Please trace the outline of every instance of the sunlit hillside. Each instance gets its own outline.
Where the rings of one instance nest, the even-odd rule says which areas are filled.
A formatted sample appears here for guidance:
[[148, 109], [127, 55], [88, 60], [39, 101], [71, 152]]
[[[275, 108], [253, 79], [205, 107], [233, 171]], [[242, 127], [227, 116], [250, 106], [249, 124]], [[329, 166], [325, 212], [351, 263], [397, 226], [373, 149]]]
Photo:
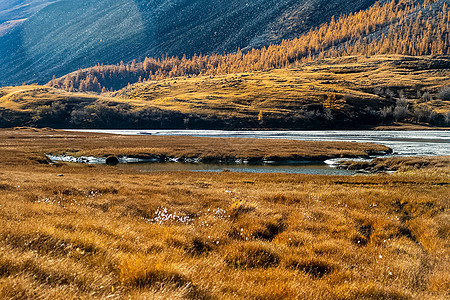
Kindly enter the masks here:
[[[347, 122], [352, 114], [370, 110], [375, 114], [386, 107], [396, 106], [398, 102], [405, 101], [411, 112], [420, 108], [432, 109], [436, 113], [446, 113], [450, 111], [450, 103], [445, 91], [450, 84], [449, 71], [450, 61], [449, 57], [414, 57], [393, 55], [391, 56], [375, 56], [369, 58], [358, 56], [319, 60], [301, 65], [295, 68], [259, 71], [218, 76], [203, 76], [191, 78], [186, 77], [138, 83], [127, 87], [110, 95], [120, 99], [129, 100], [129, 103], [143, 103], [165, 109], [183, 112], [210, 115], [239, 115], [254, 116], [261, 113], [261, 118], [277, 115], [285, 117], [314, 111], [318, 112], [328, 112], [330, 116]], [[428, 70], [429, 65], [433, 65], [433, 70]], [[414, 121], [412, 114], [410, 120]]]
[[16, 87], [3, 89], [1, 101], [2, 127], [21, 125], [61, 127], [184, 128], [286, 128], [293, 129], [368, 128], [400, 122], [430, 126], [448, 126], [450, 122], [449, 108], [450, 94], [449, 70], [450, 66], [449, 36], [450, 12], [446, 0], [427, 1], [406, 0], [378, 2], [366, 10], [336, 18], [294, 39], [267, 47], [223, 55], [199, 55], [178, 57], [146, 58], [142, 62], [121, 63], [117, 65], [102, 65], [80, 70], [50, 81], [47, 87]]
[[147, 80], [156, 80], [169, 77], [200, 75], [217, 75], [296, 66], [302, 62], [313, 61], [318, 58], [357, 55], [396, 54], [407, 55], [450, 55], [449, 31], [450, 13], [448, 8], [449, 0], [422, 1], [412, 0], [395, 0], [375, 4], [370, 9], [332, 19], [331, 21], [292, 40], [286, 40], [281, 43], [259, 49], [254, 49], [247, 52], [238, 51], [234, 54], [222, 55], [195, 55], [191, 58], [179, 57], [147, 58], [141, 62], [122, 63], [117, 65], [101, 65], [77, 71], [52, 81], [48, 84], [71, 91], [96, 91], [117, 90], [131, 83]]
[[329, 128], [368, 128], [400, 122], [437, 126], [448, 126], [450, 114], [450, 72], [448, 68], [450, 61], [448, 57], [415, 57], [394, 55], [370, 57], [353, 56], [334, 59], [326, 59], [300, 65], [294, 68], [250, 72], [216, 76], [180, 77], [134, 84], [114, 93], [95, 94], [66, 92], [55, 88], [38, 86], [20, 86], [0, 89], [0, 113], [3, 127], [24, 125], [60, 127], [109, 128], [257, 128], [287, 128], [306, 129]]

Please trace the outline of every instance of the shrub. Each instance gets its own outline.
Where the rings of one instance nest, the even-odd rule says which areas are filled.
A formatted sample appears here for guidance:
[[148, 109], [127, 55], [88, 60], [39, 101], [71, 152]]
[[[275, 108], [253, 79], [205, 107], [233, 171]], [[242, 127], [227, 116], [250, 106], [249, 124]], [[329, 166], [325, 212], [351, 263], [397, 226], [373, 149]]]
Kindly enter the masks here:
[[450, 87], [444, 87], [439, 91], [438, 96], [441, 100], [448, 101], [450, 101]]

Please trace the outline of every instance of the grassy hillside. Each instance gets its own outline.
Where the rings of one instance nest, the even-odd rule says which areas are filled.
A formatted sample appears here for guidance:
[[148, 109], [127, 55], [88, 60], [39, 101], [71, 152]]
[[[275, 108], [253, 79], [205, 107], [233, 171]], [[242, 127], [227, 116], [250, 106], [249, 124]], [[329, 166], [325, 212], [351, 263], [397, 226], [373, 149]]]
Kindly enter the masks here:
[[111, 94], [111, 95], [139, 105], [153, 105], [163, 109], [195, 114], [256, 117], [260, 112], [261, 122], [265, 118], [289, 116], [313, 111], [330, 113], [330, 118], [336, 118], [336, 122], [349, 120], [351, 114], [362, 113], [367, 110], [379, 111], [384, 107], [395, 106], [397, 101], [403, 99], [407, 100], [411, 108], [425, 107], [434, 109], [437, 113], [446, 113], [450, 111], [450, 100], [441, 93], [443, 88], [450, 86], [449, 71], [450, 57], [413, 57], [392, 55], [394, 56], [377, 56], [368, 58], [359, 56], [320, 60], [310, 63], [306, 63], [296, 68], [275, 70], [263, 72], [242, 73], [211, 77], [207, 76], [192, 78], [177, 78], [158, 81], [138, 83]]
[[57, 144], [68, 149], [74, 148], [73, 134], [62, 135], [53, 131], [1, 131], [0, 138], [0, 298], [79, 299], [338, 299], [449, 299], [449, 224], [448, 201], [450, 177], [449, 165], [433, 167], [401, 173], [364, 176], [320, 176], [281, 174], [209, 173], [188, 172], [162, 173], [143, 173], [121, 170], [115, 167], [62, 164], [49, 165], [35, 157]]
[[36, 126], [102, 128], [204, 128], [228, 129], [237, 128], [290, 128], [305, 129], [328, 128], [368, 128], [380, 125], [388, 125], [394, 122], [403, 122], [421, 125], [449, 126], [450, 108], [450, 73], [449, 68], [450, 60], [447, 56], [433, 57], [415, 57], [394, 55], [367, 57], [356, 56], [333, 59], [325, 59], [303, 64], [295, 68], [233, 74], [220, 76], [182, 77], [137, 83], [117, 92], [100, 94], [72, 93], [48, 87], [34, 86], [20, 86], [0, 89], [0, 112], [3, 117], [1, 126], [20, 126], [25, 124]]

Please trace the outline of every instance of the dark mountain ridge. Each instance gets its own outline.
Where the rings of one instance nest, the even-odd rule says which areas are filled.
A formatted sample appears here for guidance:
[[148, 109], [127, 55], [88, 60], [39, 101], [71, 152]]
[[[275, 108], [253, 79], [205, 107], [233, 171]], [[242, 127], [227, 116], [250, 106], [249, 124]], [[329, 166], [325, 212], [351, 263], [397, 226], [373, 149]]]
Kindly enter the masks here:
[[116, 64], [122, 60], [128, 62], [133, 59], [142, 60], [145, 56], [158, 57], [165, 55], [190, 56], [196, 53], [210, 54], [235, 52], [238, 48], [247, 49], [264, 46], [297, 36], [329, 20], [334, 15], [345, 14], [367, 8], [373, 4], [375, 0], [335, 1], [317, 0], [178, 0], [174, 1], [162, 0], [142, 0], [130, 1], [110, 0], [90, 1], [86, 0], [72, 1], [30, 1], [14, 1], [0, 7], [5, 20], [29, 18], [18, 24], [0, 39], [0, 86], [30, 82], [46, 83], [53, 75], [61, 76], [75, 70], [97, 64]]

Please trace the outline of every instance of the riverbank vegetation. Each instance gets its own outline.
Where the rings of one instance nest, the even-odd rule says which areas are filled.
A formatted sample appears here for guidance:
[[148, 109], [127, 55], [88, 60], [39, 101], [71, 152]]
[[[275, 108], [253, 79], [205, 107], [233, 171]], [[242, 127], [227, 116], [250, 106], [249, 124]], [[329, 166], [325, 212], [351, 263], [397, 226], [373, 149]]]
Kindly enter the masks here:
[[450, 156], [436, 156], [434, 157], [398, 157], [380, 158], [376, 158], [370, 161], [353, 161], [351, 160], [341, 161], [337, 163], [337, 167], [342, 169], [366, 171], [371, 173], [382, 172], [408, 171], [422, 169], [438, 169], [450, 165]]
[[[52, 130], [7, 130], [0, 140], [0, 298], [89, 299], [151, 298], [156, 299], [283, 299], [441, 299], [449, 297], [449, 253], [448, 202], [450, 171], [448, 164], [393, 174], [346, 176], [323, 176], [274, 174], [163, 172], [141, 173], [104, 165], [49, 164], [40, 153], [58, 148], [82, 150], [104, 136], [91, 137], [79, 145], [75, 134], [64, 135]], [[115, 143], [111, 147], [125, 147], [126, 142]]]

